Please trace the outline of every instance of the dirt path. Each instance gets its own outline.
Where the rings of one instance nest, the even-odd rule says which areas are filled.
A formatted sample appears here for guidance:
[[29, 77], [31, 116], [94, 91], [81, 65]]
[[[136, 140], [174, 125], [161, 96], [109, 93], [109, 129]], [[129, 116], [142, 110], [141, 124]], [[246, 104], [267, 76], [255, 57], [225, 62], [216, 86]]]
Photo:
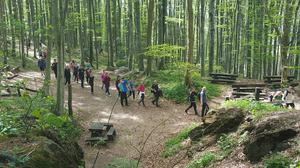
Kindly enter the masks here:
[[[166, 139], [174, 134], [184, 127], [188, 126], [192, 122], [200, 122], [200, 117], [195, 116], [191, 110], [190, 115], [184, 114], [185, 105], [178, 105], [165, 100], [161, 100], [161, 107], [157, 108], [151, 104], [149, 94], [146, 97], [146, 107], [140, 106], [137, 104], [137, 100], [129, 99], [129, 107], [122, 107], [118, 101], [113, 113], [111, 120], [117, 132], [117, 137], [115, 141], [105, 147], [101, 147], [100, 154], [95, 167], [100, 168], [104, 167], [113, 159], [119, 157], [124, 157], [132, 159], [137, 159], [139, 155], [135, 148], [141, 148], [141, 145], [144, 141], [151, 130], [164, 121], [165, 121], [152, 135], [147, 142], [142, 159], [142, 167], [168, 167], [168, 163], [164, 163], [158, 154], [161, 152], [162, 146]], [[91, 122], [96, 121], [107, 122], [111, 109], [117, 98], [113, 87], [112, 96], [106, 96], [99, 86], [96, 87], [96, 93], [91, 95], [89, 88], [80, 88], [78, 84], [73, 84], [73, 104], [75, 108], [75, 115], [79, 117], [80, 122], [85, 129], [86, 130], [81, 138], [80, 143], [84, 150], [85, 154], [86, 167], [88, 168], [92, 167], [95, 158], [98, 151], [98, 148], [88, 146], [84, 144], [84, 139], [89, 136], [89, 132], [87, 130]]]
[[[187, 105], [180, 105], [164, 100], [160, 100], [161, 107], [158, 108], [150, 103], [151, 95], [152, 94], [146, 93], [146, 107], [140, 106], [137, 104], [137, 100], [129, 99], [129, 107], [122, 107], [118, 101], [115, 108], [110, 122], [114, 124], [117, 132], [117, 137], [115, 141], [104, 147], [100, 147], [100, 151], [99, 156], [95, 165], [96, 168], [104, 168], [112, 159], [122, 157], [120, 158], [138, 159], [139, 155], [136, 148], [140, 149], [147, 136], [153, 129], [155, 127], [164, 121], [164, 123], [157, 129], [156, 129], [147, 142], [144, 150], [144, 154], [141, 160], [143, 168], [166, 168], [173, 164], [169, 160], [163, 159], [160, 155], [163, 147], [163, 143], [170, 137], [183, 128], [189, 125], [193, 122], [200, 122], [201, 118], [193, 114], [193, 110], [191, 108], [189, 116], [183, 112]], [[85, 154], [86, 167], [91, 168], [99, 148], [90, 146], [85, 144], [85, 138], [90, 136], [89, 132], [87, 131], [91, 122], [96, 121], [107, 122], [111, 109], [117, 98], [115, 88], [111, 90], [112, 96], [105, 96], [104, 91], [100, 89], [99, 81], [96, 81], [95, 94], [91, 95], [89, 86], [85, 85], [84, 89], [80, 88], [80, 84], [72, 83], [73, 93], [73, 108], [75, 117], [77, 118], [85, 130], [79, 142], [83, 149]], [[38, 72], [25, 72], [20, 76], [28, 76], [28, 78], [35, 78], [38, 83], [43, 80]], [[216, 107], [225, 99], [221, 97], [210, 102], [210, 107]], [[51, 82], [52, 87], [51, 94], [55, 94], [55, 80]], [[67, 89], [66, 87], [65, 99], [67, 99]], [[36, 85], [35, 81], [34, 83], [30, 85]]]

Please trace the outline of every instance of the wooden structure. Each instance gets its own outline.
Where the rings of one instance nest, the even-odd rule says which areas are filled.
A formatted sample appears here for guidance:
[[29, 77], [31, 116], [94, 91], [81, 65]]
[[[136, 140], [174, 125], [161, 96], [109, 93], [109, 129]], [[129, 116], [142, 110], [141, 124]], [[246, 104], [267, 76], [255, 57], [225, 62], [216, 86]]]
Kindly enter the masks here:
[[[265, 83], [270, 87], [275, 88], [280, 88], [281, 86], [281, 76], [264, 76], [263, 78]], [[291, 85], [295, 85], [295, 83], [293, 83], [295, 78], [294, 76], [288, 76], [288, 83]]]
[[265, 92], [264, 91], [264, 87], [267, 86], [263, 83], [242, 83], [238, 84], [233, 84], [232, 87], [233, 91], [232, 94], [235, 98], [248, 97], [252, 97], [256, 99], [254, 100], [259, 100], [265, 98], [267, 96]]
[[107, 123], [96, 122], [92, 122], [90, 126], [89, 130], [91, 134], [91, 136], [85, 140], [87, 144], [91, 144], [91, 145], [96, 143], [100, 141], [113, 141], [116, 135], [116, 131], [113, 127], [113, 124]]
[[213, 83], [221, 83], [230, 84], [235, 83], [236, 79], [237, 79], [238, 75], [232, 74], [216, 73], [210, 73], [210, 75], [212, 79], [208, 81], [211, 81]]

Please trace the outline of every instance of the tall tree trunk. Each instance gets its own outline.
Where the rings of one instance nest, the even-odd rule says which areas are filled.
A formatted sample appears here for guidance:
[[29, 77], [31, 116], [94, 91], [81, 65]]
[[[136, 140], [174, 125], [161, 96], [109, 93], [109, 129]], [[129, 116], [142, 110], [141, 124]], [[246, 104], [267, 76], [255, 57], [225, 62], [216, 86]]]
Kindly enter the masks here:
[[136, 15], [135, 19], [136, 35], [136, 54], [138, 55], [139, 59], [139, 72], [144, 71], [144, 58], [143, 54], [141, 54], [141, 24], [140, 20], [141, 20], [140, 4], [140, 0], [135, 0], [134, 6], [135, 8], [135, 17]]
[[[152, 43], [152, 29], [154, 14], [154, 0], [149, 0], [148, 11], [147, 29], [147, 47], [150, 47]], [[148, 57], [147, 60], [147, 67], [146, 71], [147, 75], [151, 75], [152, 65], [152, 58]]]
[[215, 23], [214, 25], [215, 19], [215, 0], [210, 0], [209, 9], [209, 23], [210, 37], [209, 54], [209, 73], [212, 73], [213, 72], [214, 56], [214, 42], [215, 38], [214, 40], [215, 32]]
[[201, 11], [200, 18], [201, 18], [200, 25], [201, 25], [200, 30], [200, 39], [199, 37], [200, 45], [200, 49], [201, 65], [201, 76], [205, 76], [205, 0], [200, 0]]
[[133, 66], [134, 62], [133, 54], [132, 50], [133, 50], [132, 44], [133, 40], [133, 24], [132, 7], [132, 0], [128, 0], [128, 23], [127, 27], [128, 29], [127, 42], [128, 58], [129, 56], [128, 66], [129, 70], [133, 70]]
[[288, 79], [288, 68], [287, 70], [288, 63], [288, 59], [289, 41], [289, 37], [292, 21], [292, 12], [293, 12], [292, 0], [286, 0], [284, 17], [283, 26], [283, 32], [281, 40], [281, 59], [282, 77], [282, 84], [287, 83]]
[[109, 54], [108, 61], [108, 67], [112, 67], [114, 66], [113, 62], [114, 58], [113, 51], [113, 41], [112, 34], [111, 17], [110, 0], [106, 0], [106, 30], [108, 38], [107, 38], [108, 54], [109, 52], [108, 56]]

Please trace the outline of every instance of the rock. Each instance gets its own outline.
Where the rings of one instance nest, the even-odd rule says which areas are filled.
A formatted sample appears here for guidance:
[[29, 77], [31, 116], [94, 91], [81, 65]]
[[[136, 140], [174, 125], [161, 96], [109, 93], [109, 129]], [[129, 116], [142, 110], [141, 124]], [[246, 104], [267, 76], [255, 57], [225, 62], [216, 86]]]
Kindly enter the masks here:
[[129, 72], [129, 69], [126, 67], [120, 67], [119, 69], [115, 70], [115, 74], [119, 75]]
[[189, 137], [194, 141], [198, 140], [203, 136], [210, 134], [217, 134], [228, 133], [236, 130], [239, 126], [244, 120], [245, 116], [245, 112], [243, 110], [239, 109], [233, 109], [235, 108], [229, 109], [225, 109], [223, 108], [213, 113], [208, 115], [206, 118], [215, 118], [213, 119], [215, 120], [210, 123], [206, 123], [199, 126], [194, 129], [189, 133]]
[[296, 136], [300, 130], [300, 112], [282, 112], [280, 113], [276, 113], [269, 116], [255, 124], [254, 128], [250, 135], [249, 140], [245, 145], [244, 152], [247, 157], [251, 162], [255, 162], [260, 161], [263, 157], [271, 152], [284, 150], [289, 147], [288, 140]]
[[26, 162], [25, 163], [24, 167], [37, 168], [49, 167], [62, 168], [71, 168], [78, 167], [83, 157], [83, 153], [82, 150], [79, 145], [75, 142], [68, 142], [68, 144], [62, 145], [60, 145], [54, 142], [54, 141], [42, 136], [35, 138], [35, 143], [37, 143], [37, 147], [36, 148], [30, 155], [30, 159]]

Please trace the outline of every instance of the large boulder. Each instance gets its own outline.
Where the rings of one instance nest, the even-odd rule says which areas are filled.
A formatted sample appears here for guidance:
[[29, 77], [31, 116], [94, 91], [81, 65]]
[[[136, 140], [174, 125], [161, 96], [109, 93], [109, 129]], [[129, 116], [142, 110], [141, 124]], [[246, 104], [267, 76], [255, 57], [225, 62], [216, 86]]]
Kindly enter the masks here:
[[27, 168], [55, 168], [71, 168], [78, 167], [78, 166], [83, 158], [83, 152], [79, 145], [75, 142], [69, 142], [66, 144], [62, 145], [57, 143], [52, 140], [42, 136], [41, 136], [39, 137], [38, 137], [34, 140], [37, 145], [36, 149], [30, 154], [29, 158], [30, 158], [25, 164], [23, 167]]
[[263, 157], [271, 152], [278, 151], [286, 150], [289, 146], [288, 140], [294, 137], [299, 133], [300, 129], [300, 112], [281, 112], [279, 113], [274, 113], [255, 124], [254, 128], [250, 135], [249, 140], [245, 145], [244, 152], [247, 157], [251, 162], [255, 162], [260, 161]]
[[199, 126], [194, 129], [189, 133], [189, 138], [190, 136], [191, 140], [196, 141], [200, 139], [203, 136], [210, 134], [217, 134], [228, 133], [236, 130], [243, 121], [244, 121], [245, 117], [245, 113], [243, 110], [234, 108], [230, 109], [225, 109], [223, 108], [218, 110], [204, 118], [211, 118], [214, 120], [213, 121], [209, 123], [205, 123]]

